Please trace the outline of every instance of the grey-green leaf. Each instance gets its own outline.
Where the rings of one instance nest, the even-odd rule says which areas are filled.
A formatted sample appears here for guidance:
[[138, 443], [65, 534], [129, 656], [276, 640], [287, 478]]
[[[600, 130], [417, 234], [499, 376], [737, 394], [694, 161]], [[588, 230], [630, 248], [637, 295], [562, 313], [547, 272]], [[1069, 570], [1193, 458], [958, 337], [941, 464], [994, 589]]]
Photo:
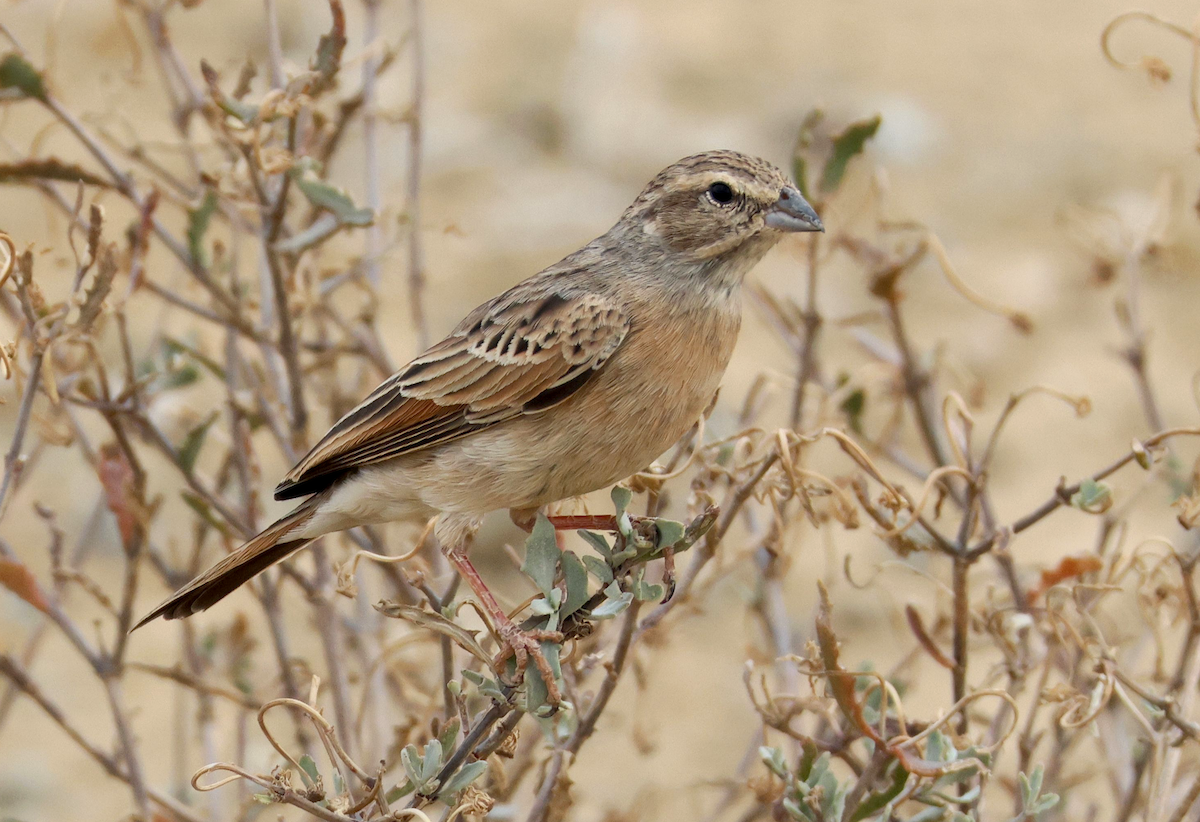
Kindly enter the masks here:
[[611, 496], [615, 509], [616, 514], [618, 517], [625, 512], [632, 499], [632, 493], [629, 489], [622, 486], [615, 486], [611, 492]]
[[1082, 481], [1078, 491], [1070, 497], [1071, 505], [1086, 512], [1098, 514], [1108, 510], [1113, 505], [1113, 497], [1111, 489], [1106, 483], [1093, 481], [1089, 478]]
[[296, 182], [301, 191], [313, 205], [331, 212], [343, 225], [364, 226], [372, 224], [374, 220], [374, 212], [369, 208], [359, 208], [345, 191], [317, 178], [297, 175]]
[[590, 618], [597, 620], [609, 619], [618, 615], [628, 608], [635, 596], [629, 592], [622, 592], [618, 598], [608, 599], [591, 611]]
[[607, 540], [603, 535], [587, 530], [580, 530], [576, 532], [586, 541], [593, 546], [600, 555], [606, 558], [611, 557], [611, 548]]
[[588, 587], [588, 575], [583, 563], [572, 551], [564, 551], [561, 556], [564, 580], [566, 585], [566, 596], [559, 613], [564, 618], [574, 613], [589, 600]]
[[613, 581], [613, 576], [612, 571], [608, 564], [594, 556], [588, 555], [583, 556], [583, 562], [588, 570], [595, 576], [602, 585], [607, 585]]
[[302, 771], [302, 777], [307, 787], [311, 787], [317, 783], [320, 778], [319, 772], [316, 764], [311, 756], [304, 754], [298, 761]]
[[533, 580], [541, 592], [548, 598], [554, 582], [561, 554], [558, 548], [554, 527], [544, 515], [539, 514], [529, 537], [526, 541], [525, 559], [520, 570]]
[[656, 548], [660, 550], [674, 546], [683, 538], [685, 531], [685, 527], [683, 523], [667, 519], [657, 519], [655, 522], [657, 533]]
[[213, 424], [219, 417], [219, 413], [214, 411], [208, 418], [190, 431], [187, 435], [179, 451], [178, 458], [180, 466], [188, 473], [192, 472], [209, 430]]
[[208, 265], [207, 258], [204, 248], [203, 241], [213, 215], [217, 209], [218, 201], [216, 195], [212, 189], [208, 189], [203, 199], [198, 207], [188, 211], [188, 225], [186, 234], [190, 257], [196, 266], [203, 268]]
[[407, 744], [401, 753], [401, 763], [410, 782], [415, 785], [419, 785], [423, 784], [422, 774], [423, 766], [423, 758], [416, 746], [412, 744]]
[[439, 799], [451, 804], [448, 800], [471, 784], [486, 771], [487, 765], [486, 761], [474, 761], [464, 765], [448, 780], [439, 793]]

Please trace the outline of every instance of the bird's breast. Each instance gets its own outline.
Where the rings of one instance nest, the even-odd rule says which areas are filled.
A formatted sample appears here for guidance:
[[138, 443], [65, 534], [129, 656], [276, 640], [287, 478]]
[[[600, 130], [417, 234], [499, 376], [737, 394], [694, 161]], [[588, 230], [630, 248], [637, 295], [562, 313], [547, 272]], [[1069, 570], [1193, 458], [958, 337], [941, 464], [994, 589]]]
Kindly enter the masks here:
[[736, 305], [717, 311], [708, 306], [690, 312], [682, 305], [664, 306], [659, 302], [657, 315], [638, 305], [629, 336], [594, 377], [566, 401], [539, 413], [516, 417], [447, 445], [419, 460], [401, 460], [406, 477], [424, 504], [436, 510], [475, 514], [503, 508], [530, 509], [604, 488], [646, 467], [689, 430], [710, 402], [732, 353], [741, 318]]

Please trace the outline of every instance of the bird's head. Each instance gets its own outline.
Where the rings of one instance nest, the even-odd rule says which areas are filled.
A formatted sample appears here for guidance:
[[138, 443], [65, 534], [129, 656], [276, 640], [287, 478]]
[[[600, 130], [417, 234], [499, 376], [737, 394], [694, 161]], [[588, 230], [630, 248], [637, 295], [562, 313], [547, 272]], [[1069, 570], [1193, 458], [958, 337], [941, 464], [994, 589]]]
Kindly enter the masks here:
[[824, 231], [820, 218], [798, 190], [779, 169], [764, 160], [732, 151], [710, 151], [685, 158], [664, 169], [652, 180], [625, 213], [620, 224], [627, 236], [642, 234], [640, 239], [675, 257], [697, 262], [743, 261], [753, 264], [786, 233]]

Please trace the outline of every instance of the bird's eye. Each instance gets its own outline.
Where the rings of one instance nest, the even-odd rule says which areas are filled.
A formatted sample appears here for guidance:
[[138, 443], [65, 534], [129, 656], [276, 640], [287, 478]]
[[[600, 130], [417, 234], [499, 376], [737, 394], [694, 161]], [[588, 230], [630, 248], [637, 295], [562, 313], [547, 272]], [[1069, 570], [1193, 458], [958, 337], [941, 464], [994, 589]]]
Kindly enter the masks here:
[[723, 182], [715, 182], [708, 188], [707, 193], [708, 197], [714, 202], [721, 205], [727, 205], [733, 201], [734, 195], [732, 188], [727, 184]]

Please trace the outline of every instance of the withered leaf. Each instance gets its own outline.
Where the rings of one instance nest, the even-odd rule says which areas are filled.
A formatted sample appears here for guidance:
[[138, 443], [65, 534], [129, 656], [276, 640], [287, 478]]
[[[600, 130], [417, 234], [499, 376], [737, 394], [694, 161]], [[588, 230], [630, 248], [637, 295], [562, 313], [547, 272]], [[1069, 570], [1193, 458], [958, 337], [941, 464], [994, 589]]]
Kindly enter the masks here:
[[15, 560], [0, 558], [0, 585], [8, 589], [26, 602], [44, 613], [48, 613], [49, 604], [36, 579], [26, 566]]
[[376, 604], [376, 609], [385, 616], [401, 619], [448, 637], [465, 650], [483, 662], [495, 673], [491, 658], [475, 638], [475, 632], [465, 629], [437, 613], [419, 608], [385, 600]]
[[0, 163], [0, 183], [11, 184], [31, 183], [41, 180], [50, 180], [79, 183], [111, 189], [111, 183], [76, 164], [66, 162], [58, 158], [50, 157], [24, 160], [12, 163]]
[[76, 325], [77, 330], [87, 332], [97, 318], [110, 291], [118, 268], [116, 256], [116, 243], [109, 243], [101, 252], [94, 281], [86, 293]]

